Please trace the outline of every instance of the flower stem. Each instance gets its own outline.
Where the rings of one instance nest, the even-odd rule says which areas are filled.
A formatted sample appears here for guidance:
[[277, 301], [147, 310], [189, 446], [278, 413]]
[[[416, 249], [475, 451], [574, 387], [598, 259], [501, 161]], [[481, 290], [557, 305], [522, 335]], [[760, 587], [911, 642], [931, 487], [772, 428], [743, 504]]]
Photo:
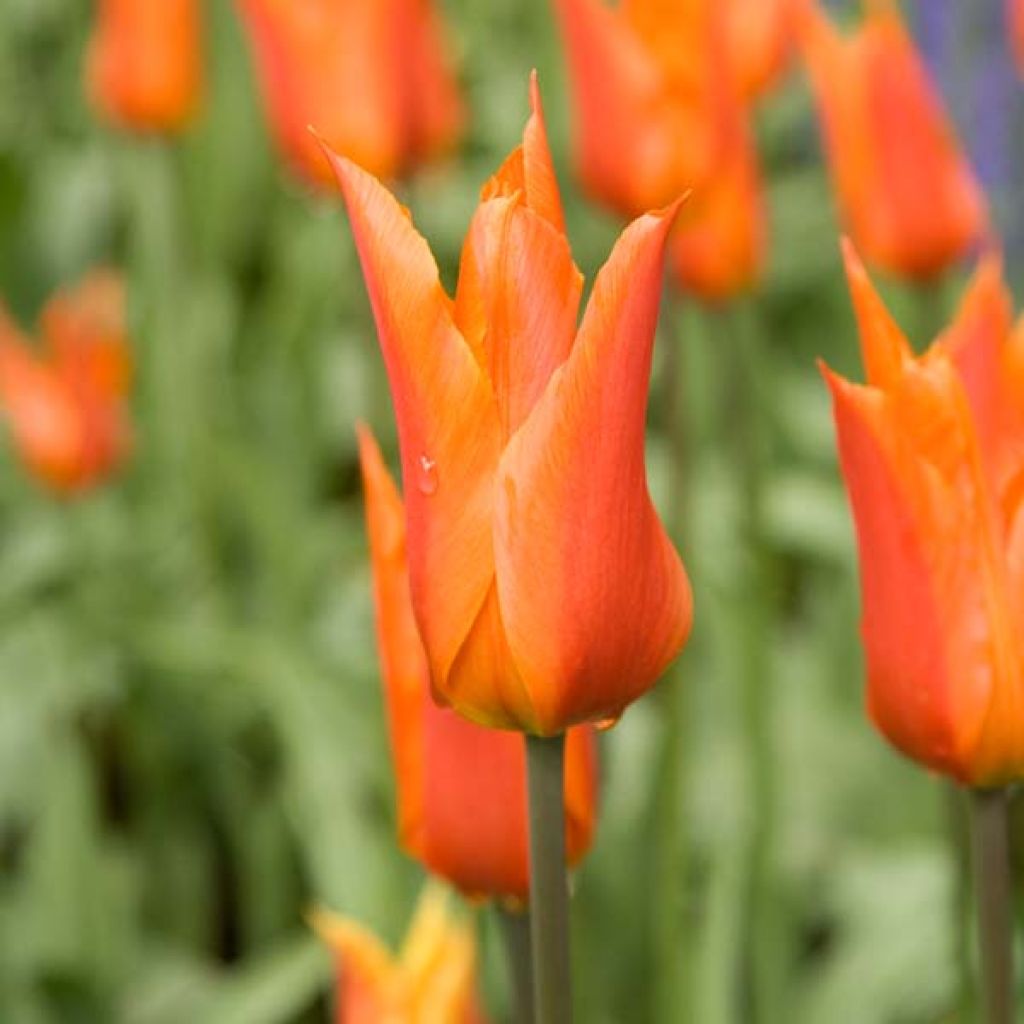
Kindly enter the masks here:
[[973, 866], [980, 952], [985, 1024], [1012, 1024], [1015, 1018], [1011, 910], [1011, 889], [1008, 829], [1008, 805], [1005, 789], [974, 789], [970, 795]]
[[568, 899], [568, 879], [566, 867], [564, 791], [564, 763], [565, 735], [551, 737], [526, 736], [529, 823], [530, 905], [535, 1024], [571, 1024], [572, 1010]]
[[[653, 1020], [688, 1020], [691, 989], [689, 931], [684, 927], [690, 850], [685, 830], [691, 775], [688, 753], [690, 716], [685, 693], [682, 663], [678, 659], [659, 687], [662, 734], [655, 796], [652, 927], [654, 961]], [[686, 559], [691, 538], [687, 537], [690, 421], [683, 332], [675, 324], [682, 321], [682, 301], [667, 299], [660, 319], [664, 336], [663, 387], [664, 420], [671, 466], [666, 506], [666, 521], [670, 535]]]
[[784, 1018], [781, 987], [785, 960], [783, 915], [784, 906], [773, 868], [776, 839], [777, 772], [771, 718], [774, 688], [771, 653], [771, 632], [775, 608], [773, 568], [766, 522], [766, 485], [769, 466], [768, 429], [763, 391], [767, 384], [767, 365], [755, 307], [736, 302], [719, 313], [719, 328], [725, 336], [722, 344], [732, 355], [730, 382], [735, 405], [729, 419], [734, 441], [734, 462], [742, 511], [739, 528], [743, 549], [742, 590], [746, 595], [738, 640], [749, 801], [748, 865], [749, 967], [753, 1002], [751, 1019], [762, 1024], [771, 1024]]
[[528, 910], [516, 910], [505, 907], [498, 907], [498, 915], [504, 941], [511, 994], [513, 1024], [534, 1024], [533, 1003], [533, 974], [531, 958], [530, 917]]

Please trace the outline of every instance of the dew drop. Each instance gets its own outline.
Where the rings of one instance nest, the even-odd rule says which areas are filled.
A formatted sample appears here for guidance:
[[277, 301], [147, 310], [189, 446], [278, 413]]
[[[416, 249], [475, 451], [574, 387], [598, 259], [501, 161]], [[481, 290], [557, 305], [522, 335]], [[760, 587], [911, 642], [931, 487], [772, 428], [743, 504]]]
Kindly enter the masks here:
[[436, 492], [438, 485], [438, 476], [436, 462], [425, 455], [420, 455], [417, 461], [417, 487], [422, 494], [428, 496]]
[[614, 715], [596, 722], [595, 727], [598, 731], [603, 732], [608, 731], [616, 725], [620, 719], [622, 715]]

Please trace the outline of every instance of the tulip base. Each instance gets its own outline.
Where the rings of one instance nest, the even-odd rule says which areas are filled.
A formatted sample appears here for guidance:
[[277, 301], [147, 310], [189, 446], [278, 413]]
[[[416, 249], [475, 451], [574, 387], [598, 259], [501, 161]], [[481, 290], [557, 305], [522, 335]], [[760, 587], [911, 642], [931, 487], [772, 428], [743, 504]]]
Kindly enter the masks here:
[[972, 852], [979, 944], [981, 956], [982, 994], [985, 1024], [1011, 1024], [1015, 1021], [1008, 821], [1008, 803], [1005, 789], [974, 789], [970, 794]]
[[530, 909], [534, 996], [534, 1024], [571, 1024], [572, 1012], [568, 884], [566, 856], [564, 789], [565, 734], [553, 737], [526, 736], [529, 823]]
[[525, 910], [518, 910], [499, 906], [498, 913], [505, 949], [511, 998], [512, 1024], [534, 1024], [533, 1003], [533, 976], [530, 931], [531, 924], [529, 913]]

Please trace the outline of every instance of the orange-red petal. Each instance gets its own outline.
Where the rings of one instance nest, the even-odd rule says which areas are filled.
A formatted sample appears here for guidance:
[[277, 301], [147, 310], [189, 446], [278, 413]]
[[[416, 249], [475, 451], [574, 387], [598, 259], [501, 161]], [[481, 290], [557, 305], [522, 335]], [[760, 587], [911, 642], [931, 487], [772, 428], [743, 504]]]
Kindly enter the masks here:
[[501, 450], [500, 425], [489, 379], [453, 323], [450, 299], [444, 294], [430, 250], [396, 200], [370, 175], [328, 149], [347, 206], [371, 302], [390, 383], [402, 453], [403, 488], [409, 541], [410, 581], [419, 627], [435, 681], [444, 680], [485, 600], [494, 576], [491, 525], [494, 473]]
[[691, 596], [685, 572], [659, 521], [647, 491], [644, 463], [644, 419], [665, 241], [675, 209], [642, 217], [626, 229], [598, 277], [571, 357], [555, 374], [531, 415], [510, 442], [502, 458], [496, 498], [495, 539], [498, 596], [510, 648], [532, 702], [511, 725], [527, 722], [536, 733], [557, 733], [573, 722], [614, 717], [653, 683], [684, 642], [691, 620]]
[[[378, 646], [385, 686], [398, 795], [400, 834], [404, 848], [431, 870], [473, 896], [527, 897], [528, 869], [524, 746], [522, 735], [480, 727], [437, 705], [430, 698], [427, 662], [416, 627], [408, 585], [405, 556], [405, 522], [401, 500], [367, 428], [361, 428], [359, 436], [374, 579]], [[593, 729], [584, 726], [569, 732], [565, 786], [568, 859], [574, 864], [589, 847], [595, 826], [597, 770]]]
[[711, 302], [723, 302], [755, 285], [763, 264], [766, 238], [765, 214], [757, 156], [744, 113], [737, 107], [731, 114], [718, 172], [696, 190], [681, 212], [678, 225], [670, 241], [671, 259], [676, 276], [682, 288]]
[[629, 217], [666, 204], [705, 175], [709, 157], [703, 109], [671, 86], [664, 70], [620, 12], [611, 10], [598, 0], [558, 0], [557, 7], [565, 40], [575, 110], [574, 147], [577, 172], [591, 194]]
[[179, 129], [186, 123], [196, 107], [201, 90], [202, 71], [200, 9], [198, 0], [99, 0], [97, 20], [88, 55], [86, 74], [90, 99], [104, 116], [127, 127], [143, 130], [169, 131]]

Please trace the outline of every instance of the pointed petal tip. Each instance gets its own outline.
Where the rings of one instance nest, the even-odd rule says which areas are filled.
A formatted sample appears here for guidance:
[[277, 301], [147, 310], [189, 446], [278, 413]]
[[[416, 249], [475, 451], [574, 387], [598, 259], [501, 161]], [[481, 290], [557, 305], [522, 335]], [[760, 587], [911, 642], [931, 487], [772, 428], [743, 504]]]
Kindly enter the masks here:
[[844, 234], [840, 237], [839, 246], [847, 278], [851, 283], [854, 277], [867, 277], [867, 272], [854, 244], [848, 235]]
[[529, 75], [529, 95], [531, 108], [535, 113], [541, 105], [541, 98], [539, 84], [539, 76], [536, 68], [532, 68]]

